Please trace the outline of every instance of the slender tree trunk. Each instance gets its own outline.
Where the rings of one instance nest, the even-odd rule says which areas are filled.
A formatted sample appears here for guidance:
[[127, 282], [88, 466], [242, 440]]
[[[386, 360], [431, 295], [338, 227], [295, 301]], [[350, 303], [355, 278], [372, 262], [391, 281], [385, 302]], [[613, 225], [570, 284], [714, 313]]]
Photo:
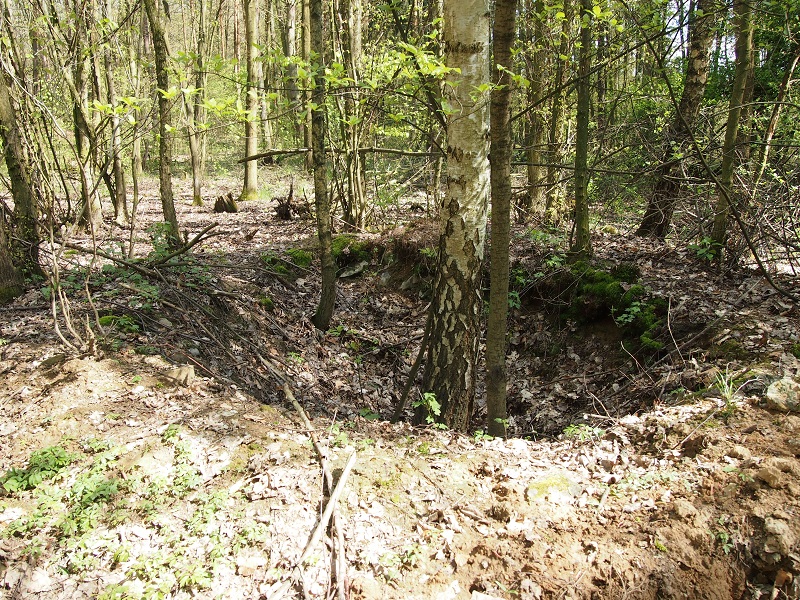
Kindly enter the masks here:
[[566, 58], [569, 52], [569, 41], [570, 25], [572, 21], [572, 8], [569, 0], [565, 0], [563, 9], [566, 16], [563, 21], [554, 84], [556, 91], [553, 96], [550, 117], [550, 126], [548, 140], [548, 162], [546, 179], [547, 183], [545, 213], [548, 220], [553, 223], [559, 222], [563, 218], [564, 208], [564, 197], [563, 186], [558, 180], [560, 165], [563, 160], [562, 139], [564, 128], [565, 112], [563, 108], [566, 92], [563, 88], [566, 82]]
[[195, 64], [195, 79], [194, 83], [195, 91], [191, 99], [185, 99], [186, 111], [188, 122], [188, 139], [192, 172], [193, 192], [193, 205], [203, 206], [202, 189], [204, 178], [203, 141], [205, 134], [201, 129], [205, 116], [203, 104], [206, 93], [207, 75], [205, 71], [205, 59], [207, 51], [207, 15], [208, 11], [207, 0], [199, 0], [198, 13], [198, 23]]
[[591, 254], [591, 241], [589, 227], [589, 210], [588, 187], [590, 176], [588, 165], [591, 85], [590, 80], [592, 49], [592, 0], [581, 0], [581, 9], [580, 13], [581, 23], [580, 32], [581, 46], [579, 50], [578, 64], [576, 128], [575, 167], [575, 192], [574, 237], [570, 251], [575, 257], [584, 257]]
[[[246, 61], [247, 76], [246, 95], [247, 116], [245, 122], [245, 156], [251, 156], [258, 153], [259, 131], [258, 123], [260, 102], [259, 97], [258, 83], [261, 79], [257, 44], [258, 0], [243, 0], [245, 23]], [[244, 184], [240, 200], [249, 200], [256, 199], [258, 194], [258, 160], [245, 161]]]
[[303, 108], [300, 104], [300, 91], [297, 78], [298, 72], [298, 65], [295, 59], [297, 58], [297, 3], [301, 2], [301, 17], [302, 15], [302, 0], [288, 0], [286, 11], [284, 54], [289, 61], [286, 67], [286, 98], [294, 110], [299, 112]]
[[341, 0], [338, 4], [338, 21], [341, 43], [341, 58], [349, 77], [353, 82], [343, 94], [343, 98], [340, 104], [342, 136], [345, 152], [347, 184], [347, 198], [345, 202], [344, 220], [354, 227], [363, 227], [366, 210], [366, 196], [362, 155], [357, 151], [361, 144], [362, 123], [359, 85], [360, 75], [361, 45], [361, 0]]
[[767, 166], [771, 149], [773, 139], [782, 108], [788, 96], [792, 81], [794, 72], [800, 59], [800, 46], [795, 51], [796, 53], [790, 62], [789, 68], [787, 69], [781, 82], [775, 102], [763, 138], [754, 185], [757, 186], [762, 178]]
[[678, 109], [664, 145], [664, 153], [661, 165], [656, 174], [656, 182], [643, 219], [636, 233], [638, 236], [664, 239], [667, 235], [676, 203], [680, 195], [682, 186], [679, 171], [681, 163], [674, 155], [683, 153], [694, 129], [699, 113], [705, 91], [708, 78], [711, 44], [713, 37], [713, 0], [697, 0], [694, 9], [690, 14], [689, 29], [689, 51], [683, 90]]
[[733, 193], [732, 187], [733, 173], [736, 162], [736, 148], [742, 104], [748, 81], [753, 39], [752, 9], [748, 0], [734, 0], [734, 19], [736, 31], [736, 67], [728, 114], [728, 118], [722, 152], [722, 162], [719, 180], [719, 195], [716, 207], [711, 238], [717, 249], [721, 252], [726, 240], [727, 225]]
[[[126, 224], [129, 219], [127, 204], [127, 192], [124, 169], [122, 162], [122, 144], [121, 119], [119, 114], [115, 112], [111, 118], [111, 157], [114, 180], [114, 196], [113, 201], [115, 217], [115, 222], [120, 225]], [[104, 65], [108, 103], [112, 106], [116, 106], [117, 101], [113, 73], [113, 65], [110, 47], [104, 50]]]
[[497, 0], [495, 6], [495, 17], [493, 29], [493, 59], [492, 79], [495, 86], [491, 94], [490, 128], [491, 132], [491, 176], [491, 232], [489, 313], [487, 327], [486, 352], [487, 433], [494, 436], [504, 436], [506, 432], [507, 414], [506, 367], [510, 229], [512, 137], [511, 120], [511, 80], [507, 71], [499, 71], [499, 65], [511, 72], [513, 65], [511, 51], [514, 38], [517, 0]]
[[545, 197], [543, 158], [542, 150], [546, 143], [546, 128], [543, 107], [539, 105], [544, 91], [545, 45], [545, 23], [543, 15], [544, 7], [543, 0], [536, 0], [528, 12], [528, 19], [533, 21], [533, 34], [529, 42], [530, 51], [526, 62], [527, 76], [530, 82], [527, 92], [529, 106], [534, 106], [529, 115], [525, 134], [526, 156], [527, 191], [518, 216], [520, 221], [525, 221], [530, 215], [530, 211], [544, 211]]
[[170, 101], [167, 96], [169, 85], [168, 65], [169, 55], [166, 37], [155, 0], [143, 0], [152, 36], [155, 58], [156, 79], [158, 88], [159, 130], [159, 183], [163, 214], [166, 222], [170, 224], [171, 228], [170, 236], [173, 244], [180, 244], [180, 231], [174, 204], [171, 173], [171, 132]]
[[[260, 95], [259, 93], [263, 144], [265, 148], [270, 149], [275, 148], [275, 139], [273, 129], [273, 123], [270, 117], [272, 100], [269, 90], [269, 82], [274, 80], [271, 64], [268, 62], [261, 65]], [[274, 56], [275, 24], [275, 0], [266, 0], [264, 25], [265, 31], [265, 47], [268, 56]]]
[[[139, 116], [135, 115], [131, 130], [132, 141], [131, 146], [131, 163], [132, 199], [130, 218], [130, 232], [128, 252], [128, 257], [133, 259], [135, 246], [135, 231], [139, 197], [139, 185], [142, 175], [142, 161], [141, 140]], [[140, 65], [145, 36], [144, 32], [147, 28], [146, 14], [141, 14], [140, 29], [142, 34], [135, 39], [129, 40], [128, 49], [128, 56], [132, 95], [138, 98], [141, 91], [141, 76]], [[126, 3], [126, 11], [131, 12], [130, 4]]]
[[90, 18], [88, 14], [88, 6], [78, 0], [74, 1], [75, 30], [74, 41], [74, 62], [71, 75], [73, 84], [72, 93], [73, 128], [75, 139], [75, 150], [79, 169], [82, 207], [79, 223], [91, 231], [96, 231], [102, 223], [102, 210], [97, 188], [94, 155], [95, 150], [92, 121], [89, 110], [89, 94], [91, 65], [94, 49], [91, 45], [87, 48], [88, 36], [87, 24]]
[[314, 93], [313, 100], [316, 107], [312, 112], [312, 147], [315, 199], [322, 278], [322, 288], [320, 300], [313, 320], [314, 326], [323, 331], [328, 329], [335, 308], [336, 292], [336, 265], [332, 254], [331, 209], [327, 183], [327, 168], [325, 150], [325, 139], [327, 131], [326, 114], [326, 96], [324, 71], [323, 0], [310, 0], [310, 37], [311, 49], [318, 62], [315, 66], [316, 74], [314, 78]]
[[[302, 59], [305, 64], [311, 64], [312, 41], [311, 26], [311, 0], [301, 0], [303, 8], [302, 25]], [[312, 148], [313, 144], [312, 125], [313, 118], [311, 111], [305, 110], [306, 119], [302, 126], [304, 143], [306, 148]], [[311, 95], [312, 91], [310, 85], [305, 85], [304, 106], [309, 107], [311, 100]], [[314, 168], [313, 157], [313, 152], [306, 153], [306, 168], [310, 170]]]
[[430, 343], [423, 380], [425, 389], [433, 393], [441, 406], [440, 420], [453, 430], [463, 431], [467, 429], [473, 408], [483, 305], [480, 290], [481, 264], [483, 260], [489, 186], [488, 137], [488, 104], [486, 96], [475, 92], [489, 82], [489, 0], [444, 0], [444, 32], [446, 65], [456, 70], [449, 74], [448, 102], [453, 111], [447, 117], [447, 192], [441, 212], [439, 259], [430, 312], [431, 326]]

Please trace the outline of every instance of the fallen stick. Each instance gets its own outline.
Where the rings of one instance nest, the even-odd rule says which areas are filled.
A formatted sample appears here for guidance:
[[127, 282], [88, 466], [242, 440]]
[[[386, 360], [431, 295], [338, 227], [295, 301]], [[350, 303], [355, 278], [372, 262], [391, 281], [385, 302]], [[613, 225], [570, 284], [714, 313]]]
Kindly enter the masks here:
[[[308, 433], [319, 459], [326, 485], [326, 491], [329, 495], [333, 489], [333, 476], [327, 464], [327, 456], [305, 411], [295, 398], [289, 385], [284, 381], [284, 393], [299, 415], [302, 422]], [[345, 548], [343, 531], [337, 515], [334, 513], [332, 521], [338, 547], [334, 564], [337, 588], [337, 594], [340, 600], [344, 600], [346, 596], [344, 585], [345, 581], [344, 573], [345, 557]]]
[[[304, 550], [291, 573], [293, 576], [295, 571], [298, 571], [319, 542], [333, 514], [339, 498], [343, 491], [345, 484], [350, 472], [355, 464], [357, 453], [353, 451], [343, 469], [340, 477], [330, 496], [319, 522], [308, 541]], [[271, 597], [272, 600], [277, 600], [283, 597], [290, 587], [294, 577], [287, 577], [282, 584]]]

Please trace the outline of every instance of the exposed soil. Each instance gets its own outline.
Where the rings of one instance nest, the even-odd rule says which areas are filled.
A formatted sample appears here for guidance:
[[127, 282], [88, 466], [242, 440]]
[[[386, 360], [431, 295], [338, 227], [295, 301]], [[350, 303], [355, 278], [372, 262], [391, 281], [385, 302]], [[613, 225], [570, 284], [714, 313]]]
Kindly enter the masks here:
[[[220, 224], [180, 267], [143, 263], [165, 279], [111, 277], [88, 284], [98, 315], [111, 317], [101, 329], [86, 299], [82, 277], [70, 295], [71, 321], [57, 320], [70, 349], [56, 336], [49, 301], [35, 288], [0, 313], [0, 475], [15, 467], [24, 473], [35, 450], [59, 446], [73, 456], [35, 489], [0, 494], [0, 598], [322, 598], [335, 593], [330, 539], [324, 538], [298, 571], [294, 569], [326, 504], [321, 467], [305, 427], [283, 392], [282, 373], [310, 417], [337, 477], [353, 451], [358, 459], [337, 506], [346, 549], [342, 581], [348, 598], [461, 598], [800, 599], [800, 414], [766, 399], [767, 387], [784, 377], [800, 380], [797, 309], [748, 269], [721, 277], [685, 249], [596, 230], [596, 259], [604, 264], [634, 263], [641, 271], [641, 283], [670, 307], [662, 351], [629, 354], [614, 315], [583, 323], [558, 318], [557, 302], [533, 285], [521, 288], [519, 307], [513, 310], [509, 370], [512, 439], [487, 439], [479, 430], [485, 409], [478, 405], [474, 436], [387, 422], [418, 350], [424, 324], [427, 265], [417, 249], [435, 246], [435, 227], [408, 208], [381, 216], [395, 228], [386, 233], [357, 235], [370, 257], [345, 264], [333, 326], [322, 335], [310, 323], [319, 287], [317, 268], [294, 265], [285, 249], [314, 249], [313, 220], [278, 220], [274, 200], [243, 203], [236, 215], [180, 204], [179, 218], [190, 237], [215, 221]], [[516, 267], [535, 274], [550, 254], [520, 231], [514, 249]], [[151, 194], [140, 206], [137, 257], [154, 249], [144, 228], [157, 219], [158, 201]], [[62, 280], [80, 266], [107, 261], [75, 251], [60, 254]], [[288, 176], [273, 185], [276, 195], [287, 194]], [[798, 293], [798, 280], [783, 278], [780, 284]], [[220, 182], [211, 196], [235, 189]]]

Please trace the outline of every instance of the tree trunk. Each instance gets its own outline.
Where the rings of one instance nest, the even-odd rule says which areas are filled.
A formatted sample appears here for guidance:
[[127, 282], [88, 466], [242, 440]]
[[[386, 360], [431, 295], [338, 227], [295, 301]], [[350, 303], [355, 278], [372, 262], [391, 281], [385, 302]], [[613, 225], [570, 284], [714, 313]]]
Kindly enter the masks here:
[[581, 0], [580, 18], [581, 22], [580, 32], [581, 46], [579, 50], [578, 64], [576, 124], [575, 170], [574, 182], [575, 190], [574, 238], [570, 250], [573, 257], [585, 257], [591, 254], [591, 241], [589, 227], [589, 210], [588, 187], [590, 177], [588, 166], [590, 112], [590, 76], [592, 53], [592, 0]]
[[730, 209], [730, 203], [733, 199], [733, 191], [731, 186], [736, 159], [736, 148], [742, 104], [748, 82], [751, 59], [753, 35], [753, 28], [751, 16], [752, 8], [747, 0], [734, 0], [734, 19], [736, 31], [736, 61], [734, 81], [732, 89], [722, 153], [722, 162], [719, 180], [719, 193], [711, 237], [715, 247], [720, 254], [726, 240], [727, 224]]
[[542, 149], [546, 143], [546, 127], [543, 108], [540, 104], [544, 92], [545, 44], [544, 18], [542, 14], [544, 10], [543, 0], [536, 0], [533, 4], [533, 9], [529, 11], [528, 19], [533, 19], [533, 34], [528, 42], [531, 48], [526, 61], [527, 78], [531, 81], [527, 91], [527, 103], [533, 107], [528, 116], [525, 135], [527, 188], [518, 217], [521, 222], [528, 219], [531, 211], [543, 212], [545, 203], [544, 170], [542, 165], [543, 155]]
[[455, 71], [448, 74], [448, 102], [452, 111], [447, 117], [447, 190], [440, 216], [439, 260], [429, 318], [431, 322], [430, 345], [423, 379], [425, 389], [433, 393], [441, 406], [441, 415], [436, 418], [452, 429], [462, 431], [467, 429], [473, 406], [483, 306], [480, 289], [480, 271], [483, 258], [489, 186], [488, 137], [488, 105], [485, 96], [475, 92], [489, 82], [489, 4], [487, 0], [444, 0], [444, 32], [446, 65]]
[[569, 40], [570, 26], [572, 19], [570, 0], [565, 0], [563, 9], [566, 16], [563, 20], [561, 37], [554, 81], [555, 91], [553, 95], [550, 118], [550, 127], [548, 139], [548, 162], [546, 178], [546, 202], [545, 211], [547, 220], [554, 224], [561, 221], [564, 211], [564, 199], [563, 186], [558, 180], [560, 165], [563, 160], [562, 141], [564, 126], [565, 112], [563, 108], [566, 92], [564, 88], [566, 81], [566, 64], [569, 51]]
[[159, 184], [164, 220], [171, 225], [170, 239], [171, 243], [176, 245], [180, 243], [180, 232], [174, 205], [171, 172], [171, 166], [170, 101], [168, 97], [169, 84], [168, 65], [169, 55], [166, 36], [156, 4], [156, 0], [143, 0], [152, 35], [155, 58], [156, 79], [158, 88], [159, 130]]
[[319, 62], [315, 65], [314, 90], [313, 101], [316, 107], [312, 112], [312, 147], [315, 200], [322, 278], [322, 287], [320, 300], [313, 320], [314, 326], [323, 331], [328, 329], [335, 308], [336, 292], [336, 266], [332, 251], [331, 213], [330, 200], [327, 187], [327, 168], [325, 152], [325, 138], [327, 133], [323, 25], [323, 0], [310, 0], [310, 36], [311, 50]]
[[675, 155], [681, 156], [694, 129], [705, 92], [709, 70], [711, 43], [713, 39], [713, 24], [712, 0], [697, 0], [694, 9], [690, 15], [689, 30], [689, 52], [683, 90], [678, 109], [664, 145], [664, 153], [661, 165], [656, 174], [656, 182], [643, 219], [636, 233], [637, 236], [664, 239], [670, 226], [675, 205], [681, 193], [682, 184], [678, 173], [681, 162]]
[[361, 144], [362, 124], [359, 83], [360, 77], [361, 45], [361, 21], [362, 11], [361, 0], [340, 0], [339, 5], [339, 29], [341, 37], [341, 59], [352, 82], [343, 93], [343, 99], [340, 104], [342, 136], [345, 153], [347, 185], [347, 198], [345, 202], [344, 220], [350, 225], [359, 228], [363, 226], [366, 212], [366, 196], [362, 155], [357, 151]]
[[188, 139], [192, 172], [193, 194], [193, 206], [203, 206], [202, 189], [204, 181], [203, 140], [205, 133], [201, 130], [205, 115], [203, 104], [206, 93], [207, 76], [205, 64], [205, 57], [208, 51], [207, 44], [207, 0], [199, 0], [198, 13], [198, 23], [195, 64], [195, 79], [194, 83], [195, 91], [191, 99], [185, 99], [188, 122]]
[[14, 201], [14, 224], [10, 234], [11, 240], [7, 241], [11, 259], [16, 266], [16, 270], [20, 276], [41, 275], [42, 271], [39, 262], [39, 237], [38, 216], [39, 210], [36, 190], [32, 184], [32, 168], [27, 159], [17, 117], [17, 113], [13, 105], [5, 74], [0, 72], [0, 131], [11, 190]]
[[[257, 60], [258, 56], [257, 40], [258, 8], [257, 0], [243, 0], [245, 23], [246, 63], [247, 74], [246, 99], [247, 115], [245, 121], [245, 156], [251, 156], [258, 153], [259, 131], [258, 123], [260, 102], [259, 97], [258, 83], [260, 79], [260, 64]], [[258, 160], [245, 161], [244, 182], [243, 189], [240, 199], [245, 200], [256, 199], [258, 194]]]
[[[114, 180], [114, 194], [113, 202], [115, 217], [115, 222], [119, 225], [125, 225], [129, 219], [127, 204], [127, 191], [122, 156], [121, 119], [118, 113], [114, 112], [111, 118], [111, 158]], [[112, 107], [116, 107], [117, 101], [113, 73], [113, 65], [110, 47], [104, 50], [104, 64], [108, 102]]]
[[[303, 11], [302, 32], [302, 59], [305, 64], [311, 64], [312, 43], [311, 22], [311, 0], [302, 0]], [[306, 119], [302, 126], [304, 147], [309, 148], [313, 147], [312, 123], [313, 119], [311, 111], [305, 110]], [[305, 85], [304, 106], [307, 107], [311, 104], [311, 86]], [[313, 155], [313, 151], [306, 153], [306, 168], [310, 170], [314, 168]]]
[[757, 186], [764, 174], [769, 158], [772, 142], [783, 105], [788, 95], [793, 79], [793, 75], [800, 59], [800, 47], [797, 47], [779, 87], [778, 93], [771, 114], [770, 119], [765, 130], [757, 165], [758, 166], [754, 184], [754, 186]]
[[486, 345], [486, 382], [488, 433], [494, 436], [505, 436], [507, 420], [506, 376], [507, 322], [508, 308], [511, 184], [512, 135], [511, 122], [511, 80], [507, 72], [497, 69], [501, 66], [510, 71], [513, 67], [511, 52], [515, 31], [517, 0], [496, 0], [493, 32], [493, 60], [492, 79], [495, 86], [491, 94], [490, 128], [491, 134], [490, 160], [491, 164], [491, 240], [490, 263], [490, 293]]
[[75, 46], [72, 73], [73, 129], [75, 140], [75, 149], [79, 172], [82, 207], [79, 222], [90, 231], [95, 232], [102, 223], [102, 209], [98, 192], [93, 154], [95, 150], [94, 130], [89, 110], [89, 93], [91, 66], [94, 49], [91, 45], [87, 48], [88, 33], [87, 26], [90, 17], [87, 13], [89, 7], [76, 0], [74, 8], [75, 28], [74, 42]]
[[12, 257], [11, 249], [8, 242], [8, 237], [6, 225], [8, 215], [5, 214], [4, 206], [0, 202], [0, 305], [8, 303], [14, 298], [22, 294], [23, 290], [24, 281], [22, 276], [15, 266]]

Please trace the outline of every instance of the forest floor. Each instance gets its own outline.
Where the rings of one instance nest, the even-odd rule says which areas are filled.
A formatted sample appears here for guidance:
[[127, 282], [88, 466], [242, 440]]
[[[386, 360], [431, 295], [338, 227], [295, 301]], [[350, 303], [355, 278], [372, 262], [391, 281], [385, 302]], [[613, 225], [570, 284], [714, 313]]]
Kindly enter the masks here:
[[[130, 232], [108, 225], [98, 246], [118, 262], [56, 245], [66, 300], [57, 302], [60, 339], [54, 326], [48, 289], [35, 288], [0, 311], [0, 575], [0, 598], [325, 598], [340, 592], [345, 598], [694, 599], [800, 599], [800, 349], [798, 308], [748, 268], [720, 276], [690, 248], [642, 240], [608, 226], [594, 230], [596, 264], [637, 266], [637, 282], [666, 309], [656, 353], [625, 346], [619, 313], [581, 321], [553, 316], [564, 290], [536, 284], [565, 267], [549, 233], [518, 229], [513, 248], [515, 278], [509, 357], [509, 439], [490, 439], [481, 430], [486, 411], [479, 401], [472, 435], [389, 421], [421, 342], [436, 229], [419, 211], [425, 200], [385, 210], [386, 232], [355, 235], [344, 243], [336, 313], [330, 331], [320, 334], [310, 322], [319, 289], [318, 266], [299, 250], [313, 251], [315, 226], [310, 219], [279, 220], [272, 200], [247, 202], [233, 215], [187, 204], [189, 182], [179, 181], [179, 218], [189, 238], [217, 223], [189, 253], [168, 259], [146, 228], [159, 217], [155, 193], [143, 198], [136, 235], [139, 271], [122, 266], [120, 248]], [[327, 504], [321, 463], [341, 484], [332, 524], [318, 544], [308, 544]], [[311, 419], [311, 431], [284, 393], [286, 383]], [[237, 190], [233, 182], [218, 181], [210, 196]], [[799, 294], [799, 279], [780, 276], [779, 284]], [[287, 195], [287, 175], [273, 185], [274, 196]], [[76, 236], [74, 245], [90, 249], [92, 240]]]

